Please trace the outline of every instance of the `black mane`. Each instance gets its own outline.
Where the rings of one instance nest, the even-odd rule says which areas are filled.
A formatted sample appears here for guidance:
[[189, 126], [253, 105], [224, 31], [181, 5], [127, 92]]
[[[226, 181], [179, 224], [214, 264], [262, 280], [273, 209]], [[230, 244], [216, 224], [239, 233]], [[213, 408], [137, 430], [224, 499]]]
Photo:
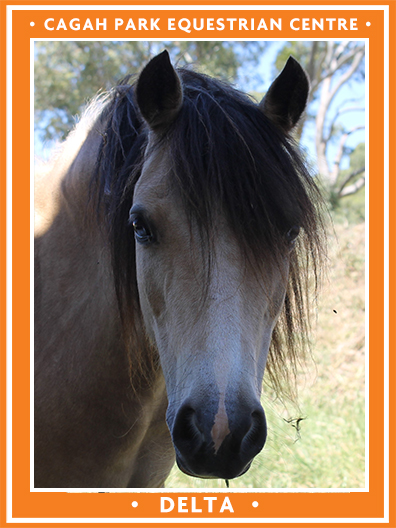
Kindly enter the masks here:
[[[278, 388], [282, 377], [287, 378], [287, 359], [295, 368], [295, 362], [306, 343], [308, 327], [308, 305], [306, 295], [308, 287], [308, 265], [316, 278], [323, 255], [323, 229], [317, 205], [321, 203], [319, 192], [292, 140], [267, 118], [255, 102], [226, 83], [186, 69], [179, 69], [178, 73], [183, 85], [183, 105], [175, 120], [155, 148], [166, 148], [170, 154], [172, 177], [191, 221], [197, 221], [204, 240], [209, 241], [215, 213], [220, 210], [225, 214], [234, 233], [250, 262], [278, 265], [284, 257], [287, 246], [287, 232], [294, 226], [301, 227], [301, 233], [291, 257], [289, 284], [283, 314], [274, 332], [267, 369], [273, 382]], [[106, 129], [98, 156], [95, 183], [99, 205], [104, 207], [108, 221], [110, 240], [112, 247], [114, 278], [122, 316], [126, 319], [131, 317], [137, 303], [135, 271], [135, 241], [127, 222], [133, 196], [134, 186], [140, 175], [148, 133], [147, 127], [140, 116], [135, 99], [134, 88], [127, 80], [115, 89], [101, 116]]]

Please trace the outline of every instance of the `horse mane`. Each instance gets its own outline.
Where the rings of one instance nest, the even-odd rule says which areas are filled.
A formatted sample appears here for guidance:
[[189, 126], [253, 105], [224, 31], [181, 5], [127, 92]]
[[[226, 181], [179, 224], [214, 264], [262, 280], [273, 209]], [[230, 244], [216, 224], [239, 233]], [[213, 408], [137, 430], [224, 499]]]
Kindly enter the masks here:
[[[195, 220], [200, 227], [202, 240], [210, 260], [210, 243], [215, 211], [222, 210], [251, 267], [267, 265], [280, 266], [287, 250], [286, 234], [291, 227], [300, 225], [301, 231], [291, 255], [288, 285], [283, 310], [273, 333], [266, 370], [270, 383], [278, 394], [293, 395], [293, 385], [299, 360], [304, 358], [309, 347], [310, 309], [308, 294], [311, 286], [316, 293], [325, 252], [324, 231], [320, 210], [321, 198], [320, 193], [293, 141], [272, 123], [251, 99], [226, 83], [186, 69], [178, 69], [183, 88], [183, 105], [175, 120], [154, 148], [167, 148], [171, 165], [170, 175], [191, 221]], [[129, 77], [112, 91], [99, 117], [103, 132], [91, 188], [98, 212], [105, 213], [112, 252], [114, 281], [122, 319], [129, 335], [139, 312], [135, 267], [135, 240], [127, 219], [134, 191], [145, 158], [148, 130], [139, 113], [135, 99], [134, 85]]]

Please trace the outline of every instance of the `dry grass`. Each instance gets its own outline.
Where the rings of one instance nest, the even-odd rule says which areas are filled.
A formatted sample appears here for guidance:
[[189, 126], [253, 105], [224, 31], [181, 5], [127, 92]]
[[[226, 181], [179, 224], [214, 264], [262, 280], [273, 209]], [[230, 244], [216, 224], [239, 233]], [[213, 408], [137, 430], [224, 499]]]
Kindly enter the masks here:
[[[331, 235], [329, 240], [330, 256], [328, 277], [324, 284], [317, 311], [317, 320], [314, 330], [314, 361], [301, 372], [299, 378], [299, 406], [284, 405], [278, 400], [272, 400], [266, 393], [263, 401], [269, 426], [267, 445], [254, 462], [249, 473], [229, 483], [231, 488], [364, 488], [365, 468], [365, 288], [365, 224], [349, 225], [345, 223], [335, 225], [336, 236]], [[165, 485], [170, 488], [189, 487], [193, 488], [224, 487], [225, 482], [195, 479], [185, 476], [175, 467]], [[304, 418], [297, 427], [297, 418]]]

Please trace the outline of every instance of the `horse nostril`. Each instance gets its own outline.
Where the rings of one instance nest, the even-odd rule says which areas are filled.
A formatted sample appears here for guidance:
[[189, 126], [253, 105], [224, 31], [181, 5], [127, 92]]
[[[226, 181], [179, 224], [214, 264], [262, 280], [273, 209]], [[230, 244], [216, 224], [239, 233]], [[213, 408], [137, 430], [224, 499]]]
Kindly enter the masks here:
[[[266, 425], [264, 411], [258, 402], [250, 406], [239, 406], [238, 412], [229, 415], [229, 431], [220, 442], [219, 438], [213, 438], [212, 417], [200, 407], [195, 408], [186, 403], [179, 409], [173, 422], [172, 437], [176, 452], [176, 458], [179, 468], [189, 475], [212, 478], [234, 478], [244, 473], [248, 468], [252, 460], [263, 447], [266, 439]], [[217, 439], [219, 445], [215, 444]]]
[[263, 447], [266, 440], [267, 432], [266, 422], [265, 417], [264, 410], [260, 407], [251, 413], [251, 421], [249, 429], [245, 435], [242, 441], [241, 446], [241, 451], [250, 451], [254, 445], [256, 450], [258, 446]]
[[184, 449], [189, 450], [186, 452], [195, 453], [200, 448], [204, 441], [204, 435], [198, 426], [198, 422], [195, 410], [189, 406], [183, 406], [177, 413], [173, 429], [173, 439], [178, 448], [183, 451]]

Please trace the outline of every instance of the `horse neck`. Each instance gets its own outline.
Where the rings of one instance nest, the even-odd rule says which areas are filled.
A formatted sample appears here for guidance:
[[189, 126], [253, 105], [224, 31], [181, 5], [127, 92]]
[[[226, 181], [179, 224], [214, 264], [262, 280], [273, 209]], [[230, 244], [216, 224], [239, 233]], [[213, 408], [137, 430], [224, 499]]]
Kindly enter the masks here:
[[[40, 329], [37, 323], [36, 336], [37, 348], [42, 348], [42, 359], [54, 354], [70, 363], [70, 355], [74, 354], [76, 364], [86, 363], [83, 369], [97, 372], [90, 379], [101, 380], [105, 377], [129, 383], [130, 368], [136, 355], [139, 362], [153, 356], [142, 324], [140, 309], [134, 310], [131, 335], [125, 340], [115, 292], [110, 250], [107, 233], [101, 211], [97, 211], [90, 197], [92, 190], [92, 177], [101, 140], [100, 134], [92, 132], [83, 144], [72, 153], [71, 145], [66, 145], [66, 149], [56, 165], [41, 180], [39, 184], [45, 191], [45, 198], [39, 199], [40, 193], [35, 194], [43, 207], [39, 211], [41, 218], [35, 244], [35, 264], [40, 275], [35, 291], [37, 322], [46, 321]], [[55, 342], [67, 342], [68, 346], [51, 348], [47, 345], [49, 333], [59, 332], [53, 337]], [[151, 384], [162, 383], [162, 377], [157, 368], [152, 368]], [[68, 322], [59, 326], [59, 320]], [[149, 360], [146, 368], [151, 369]]]
[[[89, 199], [90, 183], [101, 136], [90, 134], [82, 144], [74, 137], [67, 141], [57, 160], [43, 176], [36, 179], [36, 213], [35, 264], [36, 272], [35, 295], [37, 318], [36, 340], [43, 355], [55, 355], [67, 357], [71, 352], [81, 361], [89, 360], [84, 350], [96, 350], [99, 355], [111, 354], [111, 348], [121, 348], [118, 311], [114, 292], [110, 254], [106, 240], [105, 230], [101, 228], [94, 212], [89, 212]], [[55, 343], [66, 343], [69, 335], [76, 336], [72, 345], [64, 348]], [[55, 344], [49, 344], [48, 335]]]
[[100, 144], [101, 136], [82, 124], [75, 129], [51, 160], [42, 167], [35, 176], [35, 235], [40, 236], [48, 230], [59, 214], [69, 211], [71, 222], [81, 222], [86, 214], [90, 181], [95, 165], [95, 160]]

